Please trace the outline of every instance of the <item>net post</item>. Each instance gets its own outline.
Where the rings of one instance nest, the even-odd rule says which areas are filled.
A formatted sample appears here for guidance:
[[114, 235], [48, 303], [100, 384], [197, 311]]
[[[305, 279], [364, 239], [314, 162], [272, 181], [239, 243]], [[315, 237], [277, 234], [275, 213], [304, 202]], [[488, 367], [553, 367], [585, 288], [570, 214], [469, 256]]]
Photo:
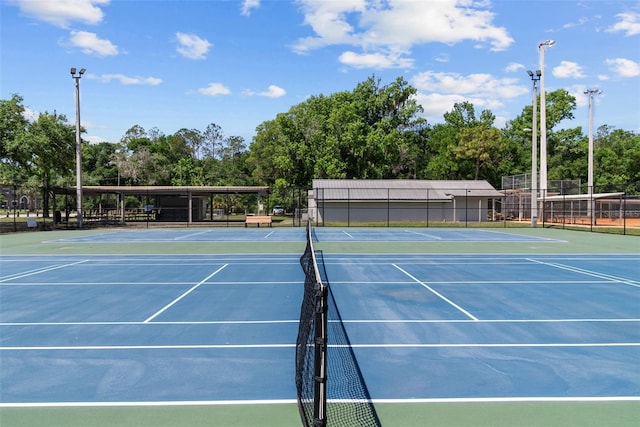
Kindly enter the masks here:
[[316, 285], [316, 317], [315, 350], [314, 373], [314, 414], [313, 427], [326, 427], [327, 423], [326, 409], [327, 399], [327, 295], [327, 290], [325, 285], [320, 280]]

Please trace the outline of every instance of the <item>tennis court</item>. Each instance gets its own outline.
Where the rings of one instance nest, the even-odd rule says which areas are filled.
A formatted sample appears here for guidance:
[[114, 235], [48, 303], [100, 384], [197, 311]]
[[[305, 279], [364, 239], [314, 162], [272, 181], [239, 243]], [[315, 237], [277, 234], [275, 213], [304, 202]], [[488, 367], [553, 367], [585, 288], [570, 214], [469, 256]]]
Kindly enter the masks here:
[[[305, 231], [298, 228], [266, 229], [168, 229], [33, 233], [1, 236], [0, 289], [0, 421], [3, 426], [46, 425], [143, 425], [300, 426], [294, 379], [294, 359], [304, 278], [299, 261], [305, 242]], [[553, 230], [410, 229], [318, 228], [314, 230], [323, 257], [326, 275], [369, 392], [383, 426], [454, 425], [638, 425], [640, 418], [640, 246], [637, 237], [601, 235]], [[329, 389], [340, 373], [329, 371]]]

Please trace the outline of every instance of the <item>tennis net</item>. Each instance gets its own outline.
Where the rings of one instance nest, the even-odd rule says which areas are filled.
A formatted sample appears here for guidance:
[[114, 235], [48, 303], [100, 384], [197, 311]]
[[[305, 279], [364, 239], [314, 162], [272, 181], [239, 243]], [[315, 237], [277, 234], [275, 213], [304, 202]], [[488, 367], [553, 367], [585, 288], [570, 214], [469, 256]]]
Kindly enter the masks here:
[[333, 426], [356, 427], [379, 427], [380, 423], [372, 402], [328, 280], [324, 266], [323, 252], [314, 250], [313, 243], [315, 235], [310, 223], [307, 226], [307, 244], [305, 252], [301, 258], [301, 264], [305, 274], [305, 284], [296, 351], [296, 381], [300, 414], [305, 427]]

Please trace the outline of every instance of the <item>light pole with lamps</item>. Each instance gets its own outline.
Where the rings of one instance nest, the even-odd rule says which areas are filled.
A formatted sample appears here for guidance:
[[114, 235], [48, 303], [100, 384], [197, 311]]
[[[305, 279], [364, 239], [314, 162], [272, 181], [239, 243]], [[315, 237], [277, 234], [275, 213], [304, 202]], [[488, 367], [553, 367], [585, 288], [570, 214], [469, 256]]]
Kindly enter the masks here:
[[588, 216], [593, 225], [593, 201], [591, 197], [593, 193], [594, 185], [593, 172], [594, 174], [593, 143], [593, 101], [594, 95], [602, 94], [602, 91], [598, 89], [588, 89], [583, 92], [589, 96], [589, 115], [588, 160], [588, 192], [589, 196], [588, 207]]
[[70, 71], [72, 77], [75, 81], [76, 118], [76, 187], [77, 209], [77, 219], [78, 229], [83, 227], [82, 196], [82, 164], [81, 141], [80, 107], [80, 79], [87, 69], [81, 68], [77, 73], [75, 67], [72, 67]]
[[541, 70], [540, 81], [540, 189], [543, 199], [545, 199], [548, 186], [547, 183], [547, 149], [546, 126], [546, 113], [545, 80], [544, 58], [545, 48], [555, 45], [555, 40], [546, 40], [538, 45], [539, 50], [540, 72]]
[[529, 69], [527, 72], [531, 78], [533, 83], [532, 120], [532, 156], [531, 179], [531, 222], [532, 228], [535, 228], [537, 224], [537, 167], [537, 89], [536, 82], [540, 80], [542, 74], [541, 70], [537, 70], [535, 74]]

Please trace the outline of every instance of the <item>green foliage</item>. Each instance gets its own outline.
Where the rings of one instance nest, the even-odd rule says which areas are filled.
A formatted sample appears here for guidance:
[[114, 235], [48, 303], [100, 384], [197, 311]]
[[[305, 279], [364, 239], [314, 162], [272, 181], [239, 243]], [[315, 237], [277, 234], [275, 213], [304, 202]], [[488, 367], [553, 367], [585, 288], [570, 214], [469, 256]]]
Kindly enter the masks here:
[[[269, 185], [276, 199], [289, 206], [291, 200], [284, 200], [293, 188], [308, 188], [315, 178], [392, 179], [485, 179], [499, 188], [502, 176], [524, 173], [531, 171], [531, 148], [532, 106], [525, 106], [521, 114], [499, 129], [494, 126], [495, 116], [489, 109], [478, 112], [470, 102], [457, 103], [444, 116], [444, 122], [430, 127], [420, 113], [424, 110], [416, 101], [416, 90], [401, 77], [386, 85], [373, 75], [350, 91], [315, 95], [258, 125], [252, 142], [248, 148], [242, 137], [225, 135], [221, 127], [212, 122], [203, 130], [183, 128], [168, 136], [156, 128], [147, 130], [136, 124], [126, 131], [119, 143], [82, 144], [84, 183], [90, 185]], [[52, 185], [73, 185], [75, 178], [75, 129], [64, 116], [44, 113], [31, 123], [24, 117], [23, 98], [14, 94], [9, 100], [0, 100], [0, 179], [4, 185], [18, 182], [32, 192], [45, 191]], [[579, 179], [586, 183], [588, 141], [581, 128], [558, 129], [558, 124], [572, 119], [576, 105], [575, 98], [562, 88], [547, 94], [548, 179]], [[640, 135], [631, 131], [613, 129], [606, 126], [599, 127], [595, 140], [595, 185], [602, 189], [617, 190], [629, 183], [631, 189], [640, 182]], [[227, 199], [215, 202], [217, 206], [229, 206]]]
[[[271, 122], [263, 123], [257, 130], [257, 134], [250, 148], [252, 153], [249, 159], [255, 171], [255, 176], [270, 184], [282, 179], [288, 186], [307, 187], [314, 178], [386, 178], [417, 177], [419, 151], [425, 146], [424, 126], [426, 122], [416, 115], [423, 110], [416, 102], [414, 96], [417, 91], [400, 78], [388, 86], [381, 86], [379, 79], [372, 77], [357, 86], [352, 92], [341, 92], [328, 96], [314, 96], [302, 103], [292, 107], [287, 113], [280, 114]], [[269, 153], [265, 157], [254, 153]]]

